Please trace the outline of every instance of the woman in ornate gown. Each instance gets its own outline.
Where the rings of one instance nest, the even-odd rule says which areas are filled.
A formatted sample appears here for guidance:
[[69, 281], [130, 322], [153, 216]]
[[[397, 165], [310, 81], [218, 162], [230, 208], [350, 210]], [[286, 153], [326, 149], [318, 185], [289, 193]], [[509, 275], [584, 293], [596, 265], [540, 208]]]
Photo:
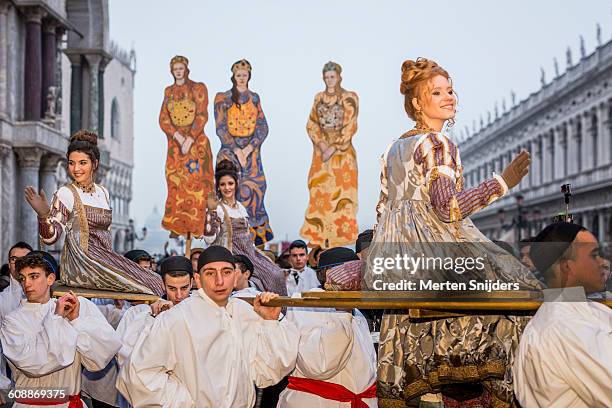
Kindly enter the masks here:
[[261, 146], [268, 134], [268, 125], [262, 109], [259, 95], [248, 88], [252, 68], [249, 62], [243, 59], [233, 64], [231, 68], [233, 85], [231, 89], [216, 95], [214, 104], [216, 127], [216, 132], [221, 141], [222, 146], [217, 156], [217, 163], [226, 159], [231, 161], [238, 168], [241, 182], [237, 195], [237, 200], [247, 209], [252, 234], [255, 245], [260, 246], [273, 239], [273, 233], [269, 224], [269, 219], [264, 204], [264, 198], [267, 186], [261, 159]]
[[[464, 190], [461, 161], [457, 145], [442, 131], [446, 122], [454, 122], [456, 99], [448, 73], [433, 61], [421, 58], [415, 61], [407, 60], [402, 66], [401, 92], [405, 97], [405, 110], [417, 126], [390, 145], [383, 156], [381, 198], [377, 207], [378, 221], [366, 262], [365, 283], [371, 290], [385, 282], [399, 282], [403, 279], [440, 282], [497, 281], [514, 284], [513, 289], [537, 290], [541, 288], [538, 280], [516, 258], [490, 242], [474, 225], [468, 217], [504, 195], [527, 174], [530, 159], [527, 151], [521, 151], [499, 176], [495, 174], [475, 187]], [[380, 338], [378, 384], [380, 407], [404, 406], [409, 400], [423, 396], [423, 400], [437, 401], [447, 407], [470, 406], [510, 407], [514, 404], [511, 369], [514, 351], [527, 320], [524, 316], [489, 315], [411, 320], [407, 313], [384, 315]], [[483, 267], [462, 272], [457, 269], [422, 268], [411, 275], [404, 270], [396, 269], [374, 272], [374, 258], [394, 257], [398, 254], [417, 257], [482, 258]]]
[[189, 79], [188, 59], [182, 56], [175, 56], [170, 63], [170, 69], [175, 82], [164, 90], [164, 97], [159, 116], [159, 124], [169, 141], [165, 168], [167, 184], [167, 197], [162, 226], [173, 234], [186, 236], [190, 233], [197, 237], [202, 236], [206, 205], [206, 196], [214, 189], [213, 160], [209, 139], [204, 132], [205, 125], [208, 120], [208, 92], [204, 83], [196, 82]]
[[313, 154], [311, 167], [308, 175], [309, 203], [300, 235], [309, 241], [310, 246], [318, 245], [327, 248], [346, 245], [354, 243], [358, 233], [356, 215], [358, 208], [357, 195], [358, 174], [356, 153], [351, 141], [357, 130], [358, 102], [357, 94], [341, 88], [341, 75], [342, 69], [339, 64], [330, 61], [323, 66], [323, 79], [327, 88], [316, 95], [307, 124], [307, 132], [313, 143]]
[[285, 271], [273, 262], [255, 246], [250, 234], [247, 209], [237, 200], [237, 192], [239, 188], [239, 178], [237, 169], [230, 160], [222, 160], [217, 165], [215, 176], [217, 194], [211, 193], [208, 198], [206, 222], [204, 234], [204, 240], [209, 244], [220, 245], [226, 247], [233, 253], [247, 256], [255, 266], [250, 279], [259, 290], [273, 292], [286, 296], [287, 292]]
[[73, 181], [55, 192], [50, 207], [43, 190], [38, 194], [32, 186], [25, 189], [26, 199], [38, 215], [40, 240], [47, 245], [53, 245], [64, 232], [65, 240], [60, 262], [62, 283], [74, 287], [136, 293], [162, 295], [164, 291], [160, 276], [113, 252], [111, 234], [112, 213], [108, 191], [102, 186], [94, 183], [94, 176], [99, 164], [100, 154], [97, 145], [97, 135], [83, 129], [71, 137], [67, 153], [68, 173]]

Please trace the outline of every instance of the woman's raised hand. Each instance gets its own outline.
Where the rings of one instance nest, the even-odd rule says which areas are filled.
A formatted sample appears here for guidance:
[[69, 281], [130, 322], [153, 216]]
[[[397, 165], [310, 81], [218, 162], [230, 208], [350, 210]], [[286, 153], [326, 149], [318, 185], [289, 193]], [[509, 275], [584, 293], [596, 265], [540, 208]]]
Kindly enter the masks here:
[[208, 193], [207, 198], [207, 209], [211, 211], [215, 211], [218, 206], [219, 202], [217, 198], [215, 193], [211, 191], [211, 192]]
[[43, 189], [41, 189], [39, 195], [36, 191], [32, 186], [25, 187], [25, 198], [29, 205], [32, 207], [39, 217], [44, 217], [48, 215], [50, 211], [50, 207], [45, 193]]
[[521, 180], [528, 172], [529, 166], [531, 162], [530, 155], [526, 150], [521, 150], [520, 152], [504, 170], [502, 176], [508, 187], [508, 189], [511, 189], [517, 185], [518, 185]]

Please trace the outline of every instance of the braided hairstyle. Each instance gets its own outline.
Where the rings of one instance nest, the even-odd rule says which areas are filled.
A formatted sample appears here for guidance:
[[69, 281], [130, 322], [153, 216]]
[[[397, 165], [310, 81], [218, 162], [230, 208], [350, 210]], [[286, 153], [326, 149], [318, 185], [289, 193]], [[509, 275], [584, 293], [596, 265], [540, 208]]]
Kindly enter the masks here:
[[421, 99], [424, 94], [429, 81], [434, 77], [438, 75], [442, 75], [450, 81], [450, 76], [447, 71], [440, 66], [435, 61], [420, 57], [415, 60], [417, 61], [409, 60], [404, 61], [401, 68], [401, 76], [400, 91], [404, 96], [404, 107], [408, 116], [418, 124], [423, 123], [422, 116], [422, 112], [416, 110], [412, 103], [413, 98]]

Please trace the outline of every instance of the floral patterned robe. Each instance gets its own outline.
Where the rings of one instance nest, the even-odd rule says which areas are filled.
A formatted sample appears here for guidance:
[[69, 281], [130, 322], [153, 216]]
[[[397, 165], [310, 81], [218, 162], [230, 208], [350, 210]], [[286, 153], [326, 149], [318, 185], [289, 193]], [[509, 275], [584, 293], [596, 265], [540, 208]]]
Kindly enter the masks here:
[[[321, 92], [316, 95], [307, 124], [307, 132], [313, 143], [313, 151], [312, 164], [308, 175], [309, 203], [300, 235], [309, 241], [311, 245], [319, 245], [325, 248], [348, 245], [355, 242], [358, 232], [356, 217], [358, 207], [357, 198], [358, 171], [357, 166], [356, 153], [351, 141], [357, 130], [358, 100], [356, 93], [342, 90], [338, 95]], [[324, 162], [322, 157], [323, 153], [318, 146], [320, 142], [335, 148], [333, 155]]]
[[[204, 127], [208, 119], [208, 92], [205, 85], [187, 79], [183, 85], [171, 85], [164, 90], [164, 98], [159, 117], [159, 125], [168, 138], [168, 150], [165, 170], [168, 190], [164, 216], [162, 220], [162, 227], [179, 235], [186, 235], [190, 233], [197, 237], [202, 236], [204, 227], [206, 200], [207, 195], [210, 191], [214, 191], [214, 175], [212, 163], [212, 153], [209, 141], [204, 132]], [[182, 154], [180, 144], [172, 137], [177, 130], [182, 136], [194, 138], [194, 142], [186, 154]]]

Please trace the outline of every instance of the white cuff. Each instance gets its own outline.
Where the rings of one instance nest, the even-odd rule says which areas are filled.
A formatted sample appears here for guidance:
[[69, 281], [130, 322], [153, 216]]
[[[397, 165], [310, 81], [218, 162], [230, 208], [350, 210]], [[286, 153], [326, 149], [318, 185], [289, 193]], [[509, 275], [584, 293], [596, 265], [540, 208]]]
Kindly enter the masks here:
[[500, 184], [502, 188], [502, 196], [506, 195], [507, 191], [508, 191], [508, 187], [505, 181], [502, 176], [498, 175], [497, 175], [494, 171], [493, 176]]

